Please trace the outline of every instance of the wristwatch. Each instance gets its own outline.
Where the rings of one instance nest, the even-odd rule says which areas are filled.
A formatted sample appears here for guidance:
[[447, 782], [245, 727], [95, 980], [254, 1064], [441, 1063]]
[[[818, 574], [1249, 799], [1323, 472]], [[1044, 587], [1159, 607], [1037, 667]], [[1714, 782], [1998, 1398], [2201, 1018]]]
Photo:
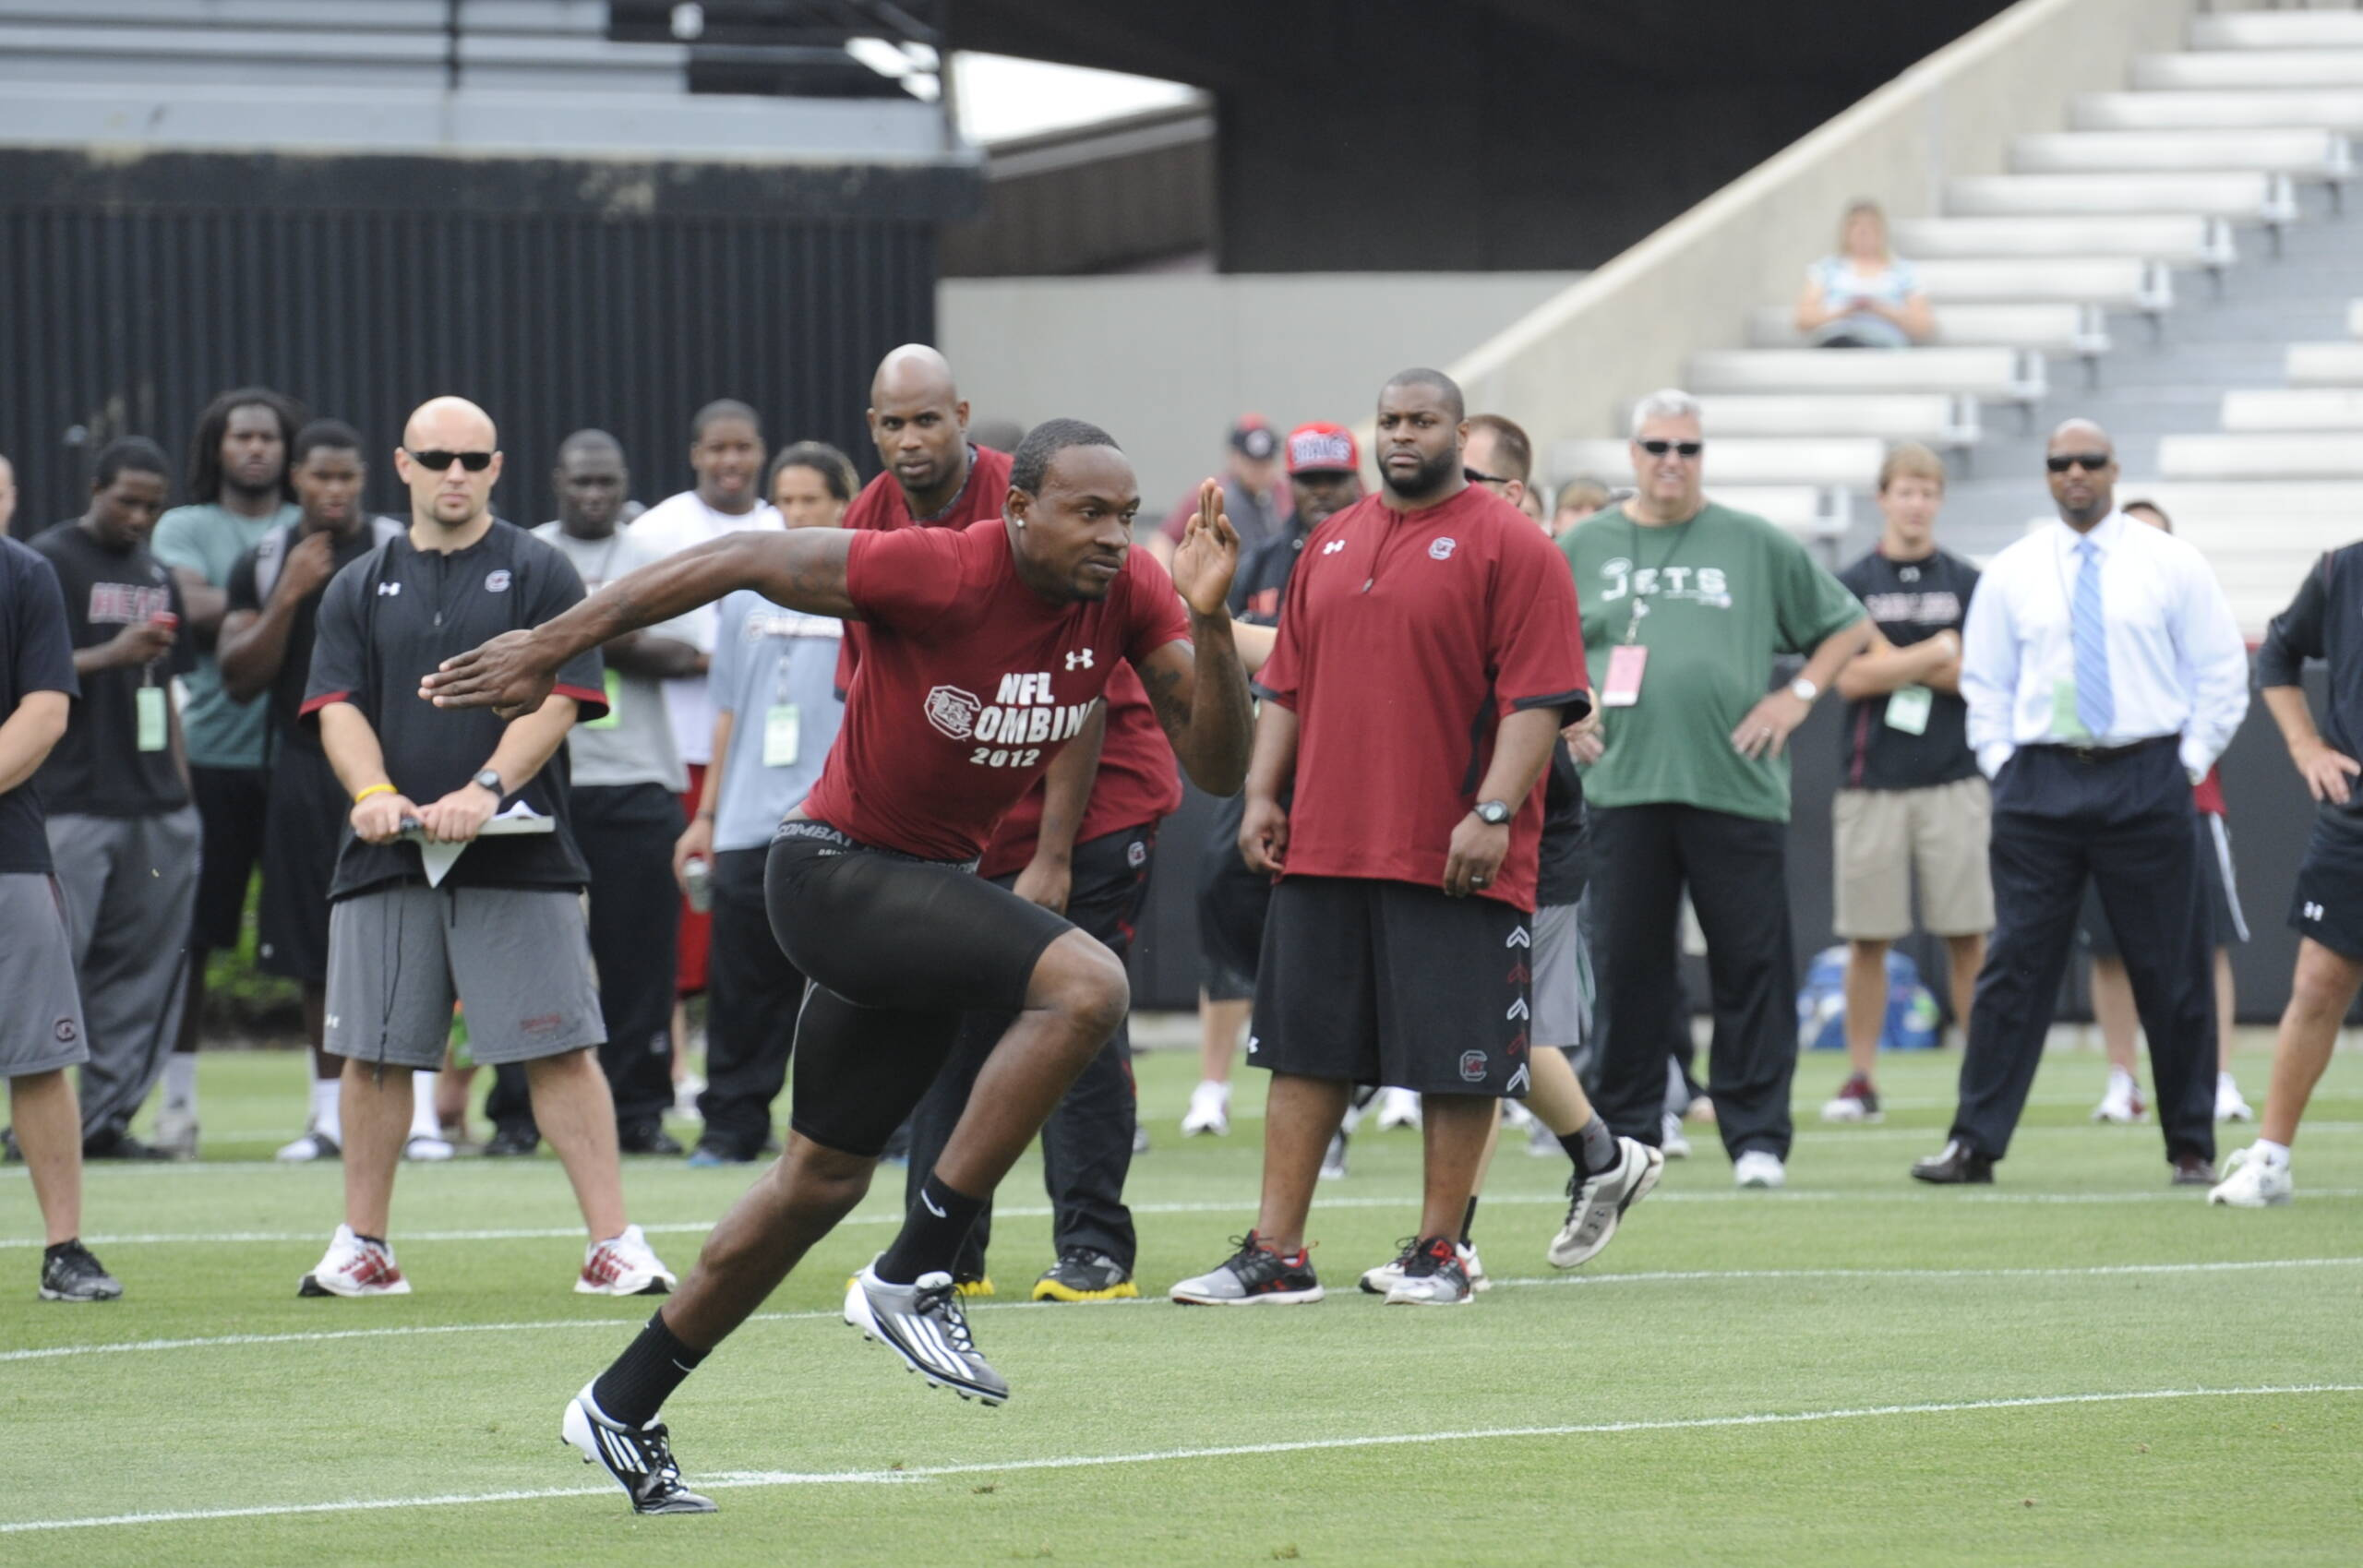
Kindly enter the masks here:
[[1486, 824], [1497, 826], [1506, 824], [1512, 819], [1512, 808], [1505, 803], [1499, 800], [1488, 800], [1478, 803], [1473, 808], [1474, 813]]
[[505, 797], [506, 792], [503, 782], [499, 774], [492, 769], [486, 768], [474, 774], [470, 782], [491, 792], [498, 797]]
[[1820, 688], [1811, 680], [1801, 676], [1791, 683], [1788, 689], [1796, 698], [1809, 706], [1815, 701], [1819, 694]]

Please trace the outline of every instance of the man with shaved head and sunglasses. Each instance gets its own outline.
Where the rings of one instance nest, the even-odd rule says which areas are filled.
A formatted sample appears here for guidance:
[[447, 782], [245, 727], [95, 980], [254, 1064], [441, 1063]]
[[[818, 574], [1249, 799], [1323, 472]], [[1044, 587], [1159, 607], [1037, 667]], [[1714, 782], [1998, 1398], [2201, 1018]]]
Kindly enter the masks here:
[[2040, 1062], [2087, 880], [2093, 883], [2118, 940], [2151, 1050], [2158, 1114], [2174, 1186], [2213, 1186], [2215, 1040], [2208, 916], [2191, 823], [2191, 790], [2227, 747], [2249, 705], [2247, 652], [2225, 597], [2201, 555], [2184, 541], [2128, 518], [2114, 503], [2118, 468], [2110, 437], [2091, 420], [2069, 419], [2050, 436], [2045, 465], [2059, 519], [1997, 554], [1982, 576], [1964, 628], [1960, 678], [1970, 742], [1994, 789], [1989, 857], [1997, 921], [1975, 989], [1955, 1117], [1943, 1152], [1914, 1164], [1913, 1177], [1935, 1184], [1988, 1183], [2006, 1151]]

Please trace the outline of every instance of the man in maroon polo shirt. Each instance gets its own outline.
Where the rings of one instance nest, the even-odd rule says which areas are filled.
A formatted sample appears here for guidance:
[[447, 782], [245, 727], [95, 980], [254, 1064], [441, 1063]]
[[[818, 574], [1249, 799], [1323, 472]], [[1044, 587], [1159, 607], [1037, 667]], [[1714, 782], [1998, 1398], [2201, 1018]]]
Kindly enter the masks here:
[[1270, 1071], [1261, 1215], [1237, 1253], [1212, 1272], [1172, 1287], [1175, 1301], [1224, 1305], [1313, 1301], [1323, 1295], [1304, 1246], [1304, 1227], [1322, 1156], [1356, 1083], [1405, 1085], [1423, 1095], [1425, 1172], [1419, 1237], [1387, 1302], [1454, 1305], [1472, 1299], [1454, 1242], [1499, 1099], [1527, 1092], [1531, 930], [1545, 769], [1560, 728], [1589, 710], [1574, 581], [1545, 535], [1512, 506], [1465, 480], [1461, 448], [1468, 434], [1460, 389], [1440, 372], [1405, 370], [1381, 390], [1374, 429], [1385, 488], [1323, 522], [1306, 540], [1289, 585], [1276, 645], [1256, 683], [1263, 698], [1240, 841], [1248, 865], [1275, 873], [1247, 1058]]
[[[1070, 919], [1124, 960], [1146, 892], [1158, 823], [1181, 803], [1177, 760], [1129, 663], [1110, 672], [1103, 706], [1044, 776], [1002, 819], [983, 856], [978, 874]], [[1134, 1297], [1135, 1227], [1122, 1199], [1137, 1119], [1128, 1030], [1122, 1025], [1073, 1084], [1042, 1131], [1045, 1187], [1054, 1208], [1054, 1263], [1033, 1287], [1034, 1299], [1081, 1300]], [[911, 525], [961, 527], [1002, 514], [1011, 461], [1007, 454], [966, 441], [967, 407], [942, 354], [925, 345], [906, 345], [886, 355], [874, 377], [869, 423], [884, 471], [865, 488], [846, 519], [850, 527], [886, 531]], [[1005, 1013], [970, 1014], [930, 1093], [912, 1114], [906, 1203], [912, 1203], [957, 1123], [979, 1070], [1011, 1021]], [[953, 1272], [963, 1295], [992, 1294], [984, 1262], [991, 1227], [989, 1205], [970, 1232]], [[859, 630], [849, 624], [839, 682], [848, 688], [860, 658]]]

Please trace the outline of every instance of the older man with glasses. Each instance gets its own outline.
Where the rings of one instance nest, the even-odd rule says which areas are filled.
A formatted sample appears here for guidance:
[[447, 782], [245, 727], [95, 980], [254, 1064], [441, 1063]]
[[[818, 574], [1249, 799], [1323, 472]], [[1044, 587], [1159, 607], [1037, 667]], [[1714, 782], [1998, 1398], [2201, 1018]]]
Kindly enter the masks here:
[[2175, 1185], [2212, 1186], [2216, 1031], [2212, 998], [2209, 924], [2192, 827], [2191, 790], [2226, 748], [2249, 704], [2247, 652], [2224, 593], [2199, 551], [2167, 533], [2129, 521], [2113, 503], [2117, 466], [2109, 436], [2091, 420], [2069, 419], [2049, 437], [2045, 468], [2060, 521], [2015, 542], [1983, 574], [1964, 629], [1960, 688], [1968, 707], [1968, 737], [1995, 789], [1990, 856], [1997, 923], [1976, 987], [1955, 1116], [1944, 1151], [1913, 1165], [1913, 1177], [1935, 1184], [1988, 1183], [2010, 1140], [2041, 1058], [2087, 880], [2093, 882], [2119, 943], [2151, 1050], [2158, 1111]]
[[[1714, 1021], [1709, 1087], [1739, 1187], [1781, 1187], [1792, 1135], [1788, 1096], [1796, 1057], [1794, 977], [1785, 875], [1785, 838], [1791, 801], [1786, 740], [1872, 630], [1862, 604], [1793, 537], [1765, 520], [1706, 500], [1698, 402], [1670, 389], [1645, 397], [1633, 412], [1631, 451], [1637, 493], [1583, 520], [1557, 540], [1574, 570], [1603, 724], [1573, 741], [1591, 813], [1600, 1069], [1594, 1103], [1613, 1133], [1656, 1146], [1663, 1140], [1668, 1046], [1687, 1025], [1677, 1005], [1678, 909], [1685, 884], [1708, 941]], [[1800, 676], [1768, 694], [1777, 657], [1809, 654]]]

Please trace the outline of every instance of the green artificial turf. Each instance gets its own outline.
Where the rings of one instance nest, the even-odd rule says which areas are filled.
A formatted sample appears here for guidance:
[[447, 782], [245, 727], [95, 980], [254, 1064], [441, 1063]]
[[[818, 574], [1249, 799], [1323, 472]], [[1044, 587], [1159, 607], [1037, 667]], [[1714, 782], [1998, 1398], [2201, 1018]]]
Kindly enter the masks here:
[[[555, 1436], [562, 1403], [617, 1351], [652, 1304], [572, 1295], [582, 1238], [558, 1163], [466, 1160], [402, 1172], [392, 1238], [415, 1295], [365, 1302], [295, 1298], [339, 1214], [336, 1167], [273, 1167], [270, 1151], [299, 1129], [304, 1068], [293, 1055], [205, 1057], [198, 1165], [90, 1171], [85, 1230], [128, 1295], [107, 1306], [37, 1302], [38, 1222], [21, 1167], [0, 1177], [0, 1563], [586, 1563], [611, 1553], [699, 1564], [1088, 1562], [2051, 1564], [2363, 1562], [2363, 1058], [2336, 1059], [2298, 1145], [2299, 1202], [2280, 1211], [2228, 1212], [2169, 1189], [2157, 1131], [2087, 1124], [2103, 1072], [2096, 1055], [2055, 1052], [1997, 1188], [1937, 1192], [1907, 1181], [1908, 1162], [1942, 1143], [1955, 1057], [1889, 1058], [1884, 1126], [1825, 1130], [1813, 1114], [1842, 1072], [1831, 1057], [1809, 1058], [1798, 1075], [1799, 1136], [1785, 1192], [1738, 1194], [1709, 1128], [1589, 1270], [1561, 1276], [1543, 1263], [1566, 1167], [1505, 1138], [1477, 1234], [1496, 1287], [1466, 1311], [1387, 1309], [1352, 1286], [1414, 1221], [1417, 1134], [1358, 1135], [1348, 1180], [1325, 1184], [1312, 1229], [1329, 1300], [1303, 1310], [1016, 1304], [1050, 1256], [1038, 1164], [1026, 1161], [1006, 1186], [992, 1268], [1002, 1294], [973, 1321], [1014, 1399], [990, 1411], [930, 1388], [836, 1319], [844, 1278], [891, 1234], [899, 1169], [667, 1406], [689, 1478], [714, 1484], [717, 1516], [641, 1520]], [[1139, 1062], [1154, 1150], [1134, 1164], [1145, 1292], [1217, 1263], [1253, 1216], [1262, 1075], [1243, 1070], [1229, 1138], [1178, 1138], [1194, 1054], [1167, 1050]], [[635, 1159], [626, 1168], [631, 1211], [677, 1269], [750, 1174]], [[126, 1523], [124, 1514], [231, 1510], [255, 1516]], [[7, 1526], [93, 1517], [119, 1522], [35, 1532]], [[2261, 1041], [2240, 1077], [2261, 1102]]]

